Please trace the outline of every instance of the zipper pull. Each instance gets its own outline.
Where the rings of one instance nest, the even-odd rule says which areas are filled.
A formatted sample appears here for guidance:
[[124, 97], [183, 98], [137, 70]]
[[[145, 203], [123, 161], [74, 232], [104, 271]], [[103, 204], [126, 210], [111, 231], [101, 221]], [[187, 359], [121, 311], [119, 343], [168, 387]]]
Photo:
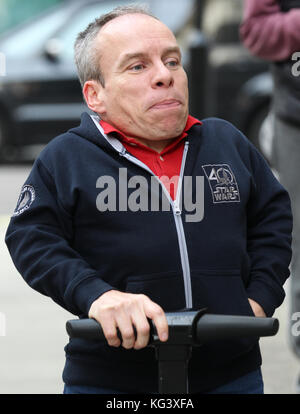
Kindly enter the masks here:
[[189, 148], [189, 141], [186, 141], [185, 144], [184, 150], [187, 152]]
[[180, 216], [182, 212], [179, 207], [180, 206], [175, 205], [175, 215], [179, 216], [179, 214]]
[[124, 146], [121, 151], [119, 153], [120, 156], [125, 156], [126, 152], [126, 148]]

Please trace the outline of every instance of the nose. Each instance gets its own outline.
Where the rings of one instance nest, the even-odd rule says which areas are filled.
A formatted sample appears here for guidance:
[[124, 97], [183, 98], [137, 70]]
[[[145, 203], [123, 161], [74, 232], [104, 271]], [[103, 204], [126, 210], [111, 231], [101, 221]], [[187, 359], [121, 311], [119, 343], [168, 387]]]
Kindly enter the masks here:
[[152, 87], [155, 88], [161, 88], [163, 87], [168, 88], [173, 85], [174, 81], [173, 74], [171, 70], [166, 66], [164, 62], [161, 61], [156, 64], [153, 68]]

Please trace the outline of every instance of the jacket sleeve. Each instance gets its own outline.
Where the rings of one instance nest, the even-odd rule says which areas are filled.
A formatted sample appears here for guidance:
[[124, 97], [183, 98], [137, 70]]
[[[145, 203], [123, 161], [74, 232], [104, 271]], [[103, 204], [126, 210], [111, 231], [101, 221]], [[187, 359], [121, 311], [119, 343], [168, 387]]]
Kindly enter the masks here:
[[41, 293], [50, 297], [61, 306], [70, 312], [77, 315], [87, 315], [93, 301], [106, 291], [113, 289], [110, 285], [103, 281], [98, 273], [72, 247], [72, 217], [65, 210], [60, 202], [53, 178], [42, 162], [38, 159], [34, 164], [33, 168], [22, 189], [29, 188], [31, 192], [27, 192], [27, 199], [20, 200], [10, 221], [5, 238], [6, 243], [15, 266], [27, 283], [34, 289]]
[[252, 159], [252, 168], [253, 174], [251, 195], [247, 205], [247, 247], [248, 253], [251, 263], [251, 270], [250, 281], [247, 287], [248, 297], [254, 300], [261, 305], [267, 316], [272, 316], [276, 308], [283, 302], [285, 295], [283, 286], [290, 273], [289, 268], [292, 252], [291, 248], [292, 218], [290, 199], [288, 194], [275, 177], [264, 159], [258, 151], [253, 147], [251, 155]]
[[281, 12], [278, 0], [245, 0], [245, 8], [243, 21], [240, 28], [240, 36], [245, 46], [250, 50], [252, 54], [264, 59], [271, 61], [281, 61], [290, 58], [293, 53], [300, 50], [300, 9], [295, 8], [287, 12]]

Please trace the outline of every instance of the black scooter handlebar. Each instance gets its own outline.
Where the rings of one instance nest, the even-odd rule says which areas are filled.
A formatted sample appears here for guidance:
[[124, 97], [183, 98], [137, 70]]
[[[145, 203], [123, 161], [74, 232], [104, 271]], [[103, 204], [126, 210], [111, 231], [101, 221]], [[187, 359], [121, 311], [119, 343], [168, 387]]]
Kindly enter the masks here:
[[[158, 364], [158, 388], [160, 394], [189, 394], [188, 366], [193, 346], [199, 346], [209, 341], [235, 338], [246, 336], [251, 336], [258, 337], [275, 335], [279, 327], [279, 323], [277, 319], [227, 315], [216, 315], [206, 313], [206, 308], [198, 311], [189, 311], [170, 313], [166, 313], [166, 316], [169, 328], [169, 337], [167, 342], [161, 342], [158, 338], [154, 323], [149, 319], [150, 329], [150, 336], [148, 346], [155, 348], [155, 353]], [[90, 340], [106, 341], [100, 324], [94, 319], [69, 320], [66, 325], [67, 331], [71, 338], [84, 338]], [[122, 339], [119, 331], [117, 336]]]
[[[207, 314], [203, 311], [198, 311], [166, 313], [169, 329], [169, 338], [166, 344], [184, 344], [200, 345], [213, 340], [236, 338], [244, 336], [253, 336], [257, 337], [272, 336], [278, 332], [279, 326], [279, 321], [274, 318], [265, 318], [246, 316], [224, 315]], [[67, 321], [66, 328], [69, 338], [81, 338], [93, 340], [105, 341], [105, 337], [100, 324], [95, 319], [80, 319]], [[159, 342], [154, 324], [149, 319], [150, 327], [151, 327], [149, 345], [153, 345]], [[119, 331], [117, 335], [121, 338]]]
[[278, 319], [257, 317], [222, 315], [204, 314], [197, 324], [195, 342], [201, 343], [217, 339], [227, 339], [245, 336], [251, 336], [262, 337], [275, 335], [278, 331], [279, 327], [279, 323]]

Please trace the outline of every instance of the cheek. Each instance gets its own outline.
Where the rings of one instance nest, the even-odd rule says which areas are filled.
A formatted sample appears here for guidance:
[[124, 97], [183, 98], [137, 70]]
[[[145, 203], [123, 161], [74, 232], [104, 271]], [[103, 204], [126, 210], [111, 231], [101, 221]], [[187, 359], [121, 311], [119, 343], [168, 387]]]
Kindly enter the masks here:
[[179, 82], [180, 86], [181, 89], [183, 94], [187, 97], [188, 95], [188, 79], [185, 71], [183, 70], [182, 74], [181, 74]]
[[119, 98], [119, 105], [122, 105], [123, 111], [138, 124], [141, 120], [141, 118], [144, 119], [147, 114], [146, 108], [147, 108], [146, 101], [147, 103], [146, 96], [146, 91], [140, 88], [138, 81], [133, 87], [128, 87], [120, 93]]
[[142, 82], [137, 79], [131, 80], [123, 80], [115, 84], [113, 88], [111, 88], [108, 92], [112, 105], [119, 106], [127, 107], [128, 109], [133, 106], [137, 108], [141, 106], [141, 102], [145, 97], [145, 91], [141, 87]]
[[141, 119], [145, 116], [143, 112], [145, 96], [145, 91], [141, 91], [139, 85], [139, 81], [129, 82], [124, 81], [109, 87], [107, 90], [106, 111], [107, 117], [115, 122], [121, 122], [123, 129], [135, 124], [139, 124]]

